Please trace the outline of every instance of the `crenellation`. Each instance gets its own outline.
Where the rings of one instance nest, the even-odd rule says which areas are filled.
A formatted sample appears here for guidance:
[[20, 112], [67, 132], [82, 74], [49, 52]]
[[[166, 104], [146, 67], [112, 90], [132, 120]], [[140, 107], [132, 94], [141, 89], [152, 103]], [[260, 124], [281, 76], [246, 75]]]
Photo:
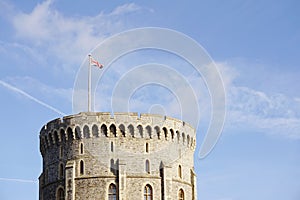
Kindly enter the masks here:
[[[65, 199], [107, 199], [108, 189], [111, 183], [115, 184], [120, 200], [134, 200], [143, 199], [144, 188], [149, 185], [153, 190], [153, 199], [160, 199], [164, 198], [177, 199], [177, 192], [181, 189], [186, 193], [186, 199], [196, 199], [195, 184], [195, 174], [193, 174], [194, 162], [193, 158], [195, 147], [195, 132], [194, 128], [180, 120], [173, 118], [159, 115], [131, 113], [99, 113], [86, 112], [68, 116], [50, 121], [40, 130], [40, 150], [43, 157], [43, 171], [40, 177], [40, 199], [55, 199], [60, 188], [65, 191]], [[179, 164], [182, 168], [182, 176], [179, 178], [178, 169]]]

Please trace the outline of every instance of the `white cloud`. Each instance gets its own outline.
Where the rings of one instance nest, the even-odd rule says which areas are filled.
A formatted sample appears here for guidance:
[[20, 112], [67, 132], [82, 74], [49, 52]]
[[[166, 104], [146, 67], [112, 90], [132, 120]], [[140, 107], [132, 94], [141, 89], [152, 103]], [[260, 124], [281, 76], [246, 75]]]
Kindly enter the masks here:
[[130, 4], [125, 4], [118, 7], [114, 9], [111, 13], [111, 15], [120, 15], [128, 13], [137, 11], [141, 9], [142, 8], [134, 3], [128, 3]]
[[11, 23], [15, 30], [16, 39], [22, 43], [32, 47], [35, 51], [40, 52], [65, 64], [68, 63], [68, 67], [80, 64], [88, 52], [109, 35], [119, 32], [128, 28], [128, 24], [124, 23], [125, 18], [127, 13], [134, 13], [141, 9], [139, 6], [133, 3], [125, 4], [115, 8], [111, 13], [104, 13], [102, 12], [95, 16], [66, 16], [54, 8], [54, 3], [52, 0], [48, 0], [36, 5], [30, 13], [26, 13], [15, 9], [10, 5], [2, 3], [7, 7], [12, 8], [5, 12], [10, 16], [6, 17]]
[[278, 93], [267, 94], [266, 92], [260, 91], [246, 87], [239, 86], [235, 83], [231, 82], [230, 84], [227, 84], [227, 120], [226, 127], [237, 130], [253, 130], [274, 135], [281, 135], [289, 138], [300, 139], [300, 101], [296, 98], [292, 98], [283, 94]]

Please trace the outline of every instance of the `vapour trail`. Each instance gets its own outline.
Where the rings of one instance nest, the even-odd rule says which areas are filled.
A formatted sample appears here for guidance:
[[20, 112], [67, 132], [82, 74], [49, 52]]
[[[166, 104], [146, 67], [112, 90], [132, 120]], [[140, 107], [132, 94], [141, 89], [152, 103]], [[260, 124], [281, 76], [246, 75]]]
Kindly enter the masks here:
[[5, 178], [0, 178], [0, 181], [8, 181], [15, 182], [30, 183], [37, 183], [37, 181], [24, 179], [19, 179]]
[[49, 105], [48, 104], [41, 101], [27, 93], [1, 80], [0, 79], [0, 84], [10, 90], [20, 94], [39, 104], [59, 114], [63, 116], [67, 115], [66, 114], [55, 108]]

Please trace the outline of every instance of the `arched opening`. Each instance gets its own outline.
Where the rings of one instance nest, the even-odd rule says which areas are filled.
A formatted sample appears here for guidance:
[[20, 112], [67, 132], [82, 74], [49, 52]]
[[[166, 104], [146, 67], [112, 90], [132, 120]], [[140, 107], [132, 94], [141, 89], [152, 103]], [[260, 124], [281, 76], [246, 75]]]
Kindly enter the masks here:
[[163, 126], [163, 131], [165, 139], [168, 140], [168, 132], [166, 128], [164, 127]]
[[49, 143], [50, 145], [54, 144], [53, 138], [54, 139], [51, 133], [50, 132], [48, 136], [49, 138]]
[[98, 138], [99, 137], [99, 133], [98, 126], [97, 125], [93, 125], [92, 129], [92, 133], [93, 137]]
[[170, 129], [171, 137], [172, 140], [174, 140], [174, 133], [173, 129]]
[[150, 173], [150, 164], [149, 160], [146, 160], [145, 163], [145, 170], [149, 175]]
[[101, 127], [101, 133], [102, 135], [107, 137], [107, 127], [104, 123]]
[[152, 187], [148, 184], [147, 184], [144, 189], [144, 200], [153, 200], [153, 192]]
[[112, 153], [114, 150], [114, 144], [115, 143], [111, 142], [111, 146], [110, 147]]
[[132, 137], [134, 137], [134, 129], [133, 125], [130, 124], [128, 127], [129, 132]]
[[83, 175], [84, 173], [84, 163], [82, 159], [80, 162], [80, 175]]
[[84, 154], [84, 147], [83, 143], [80, 143], [80, 154]]
[[59, 158], [63, 158], [64, 150], [64, 145], [60, 145], [59, 152]]
[[73, 132], [71, 128], [69, 127], [67, 130], [68, 141], [72, 141], [73, 139]]
[[86, 124], [83, 129], [83, 137], [86, 138], [90, 138], [90, 131], [88, 126]]
[[140, 137], [143, 138], [143, 127], [140, 125], [137, 126], [137, 127], [139, 134]]
[[125, 127], [122, 123], [120, 126], [119, 124], [119, 129], [122, 136], [125, 137], [126, 136], [125, 131]]
[[117, 136], [116, 131], [116, 126], [113, 124], [112, 124], [109, 129], [110, 129], [110, 135], [116, 137]]
[[117, 192], [116, 185], [112, 183], [109, 185], [108, 192], [108, 200], [117, 200]]
[[54, 140], [57, 145], [59, 143], [59, 139], [57, 131], [54, 131]]
[[180, 135], [179, 131], [176, 131], [177, 139], [178, 143], [180, 140]]
[[77, 126], [75, 129], [75, 137], [76, 139], [80, 139], [81, 137], [81, 132], [80, 127]]
[[149, 153], [149, 144], [147, 142], [145, 145], [145, 149], [146, 153]]
[[182, 168], [180, 164], [178, 167], [178, 177], [181, 178], [182, 178]]
[[65, 142], [66, 137], [65, 136], [65, 132], [62, 128], [60, 131], [60, 134], [61, 142]]
[[59, 188], [57, 191], [57, 196], [56, 194], [57, 198], [55, 199], [60, 200], [64, 200], [65, 198], [64, 189], [63, 188]]
[[147, 126], [146, 129], [146, 137], [151, 138], [152, 138], [152, 131], [150, 126]]
[[185, 135], [186, 134], [182, 133], [182, 138], [184, 144], [185, 142]]
[[178, 200], [184, 200], [184, 193], [183, 189], [180, 189], [178, 195]]
[[156, 133], [158, 139], [160, 139], [160, 128], [157, 126], [155, 126], [154, 129]]

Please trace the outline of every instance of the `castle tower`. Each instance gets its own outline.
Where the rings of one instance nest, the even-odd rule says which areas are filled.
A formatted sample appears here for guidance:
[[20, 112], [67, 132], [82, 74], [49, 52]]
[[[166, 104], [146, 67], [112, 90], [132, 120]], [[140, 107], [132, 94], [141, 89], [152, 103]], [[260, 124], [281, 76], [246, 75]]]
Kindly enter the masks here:
[[196, 142], [195, 129], [185, 122], [176, 119], [158, 115], [130, 113], [116, 113], [112, 116], [108, 113], [101, 113], [87, 112], [56, 119], [47, 123], [40, 131], [40, 149], [43, 159], [43, 171], [39, 178], [39, 200], [46, 200], [141, 200], [197, 200], [196, 185], [196, 178], [193, 159]]

